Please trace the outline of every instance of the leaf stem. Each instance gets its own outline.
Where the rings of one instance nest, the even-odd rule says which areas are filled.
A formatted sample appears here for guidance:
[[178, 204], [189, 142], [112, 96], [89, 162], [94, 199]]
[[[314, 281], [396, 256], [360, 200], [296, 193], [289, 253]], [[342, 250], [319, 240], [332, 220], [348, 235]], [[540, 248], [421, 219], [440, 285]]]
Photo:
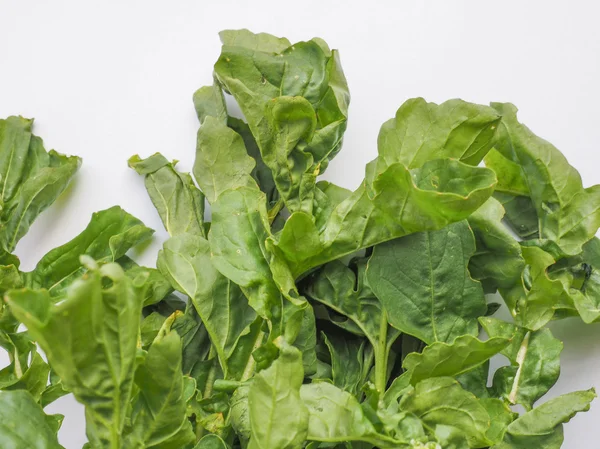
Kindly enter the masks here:
[[254, 373], [256, 362], [252, 354], [257, 348], [261, 345], [265, 335], [264, 331], [260, 330], [257, 335], [256, 341], [250, 354], [248, 361], [241, 377], [240, 382], [244, 382], [250, 379]]
[[387, 333], [388, 329], [387, 316], [387, 311], [382, 310], [377, 346], [375, 349], [375, 387], [381, 396], [385, 391], [387, 380], [388, 350], [387, 352]]

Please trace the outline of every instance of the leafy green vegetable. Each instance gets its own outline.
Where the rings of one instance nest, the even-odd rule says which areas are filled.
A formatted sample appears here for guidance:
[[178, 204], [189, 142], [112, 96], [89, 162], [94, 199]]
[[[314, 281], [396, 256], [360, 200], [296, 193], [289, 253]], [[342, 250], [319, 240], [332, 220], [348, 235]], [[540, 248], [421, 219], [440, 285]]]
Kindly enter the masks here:
[[[159, 252], [155, 269], [138, 265], [128, 250], [151, 237], [153, 231], [117, 206], [95, 214], [80, 235], [45, 255], [31, 272], [21, 272], [14, 248], [35, 217], [61, 193], [78, 167], [79, 160], [44, 151], [41, 140], [31, 134], [31, 121], [16, 116], [0, 121], [0, 329], [0, 347], [8, 353], [9, 365], [0, 370], [0, 447], [61, 448], [56, 437], [63, 417], [45, 415], [42, 408], [69, 392], [86, 408], [87, 449], [500, 449], [560, 448], [564, 423], [590, 406], [595, 390], [573, 392], [537, 405], [559, 379], [562, 344], [546, 326], [553, 320], [576, 317], [587, 323], [600, 321], [600, 239], [593, 237], [600, 225], [598, 186], [584, 188], [578, 173], [555, 148], [517, 121], [515, 107], [508, 104], [477, 105], [456, 99], [435, 105], [420, 98], [408, 99], [380, 129], [376, 158], [366, 166], [364, 182], [353, 192], [319, 178], [342, 147], [350, 97], [339, 54], [319, 38], [293, 44], [286, 39], [242, 30], [221, 32], [222, 50], [214, 68], [213, 83], [194, 92], [193, 101], [200, 125], [192, 174], [182, 173], [163, 154], [129, 158], [129, 166], [143, 177], [147, 192], [169, 236]], [[510, 312], [508, 321], [494, 317], [501, 305], [484, 295], [499, 292]], [[236, 102], [244, 118], [231, 117], [225, 95]], [[500, 355], [508, 362], [499, 368], [491, 359]]]

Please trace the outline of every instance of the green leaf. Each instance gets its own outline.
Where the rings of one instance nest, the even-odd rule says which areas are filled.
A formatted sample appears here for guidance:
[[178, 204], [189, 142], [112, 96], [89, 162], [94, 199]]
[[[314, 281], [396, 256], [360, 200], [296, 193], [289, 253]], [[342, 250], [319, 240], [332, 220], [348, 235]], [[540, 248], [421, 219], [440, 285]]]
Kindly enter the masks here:
[[365, 381], [365, 370], [368, 374], [370, 366], [365, 369], [364, 364], [367, 357], [367, 353], [371, 352], [372, 358], [372, 351], [370, 347], [365, 348], [365, 340], [360, 340], [356, 338], [349, 338], [344, 335], [339, 335], [332, 333], [328, 336], [322, 332], [323, 339], [330, 353], [331, 359], [332, 380], [334, 385], [358, 397], [360, 394]]
[[317, 382], [301, 386], [300, 395], [304, 404], [307, 408], [309, 416], [307, 440], [327, 442], [338, 442], [363, 441], [383, 447], [390, 447], [394, 444], [400, 443], [391, 438], [378, 434], [372, 424], [365, 415], [360, 404], [355, 397], [333, 385], [326, 382]]
[[191, 424], [186, 415], [187, 405], [187, 399], [184, 394], [184, 378], [182, 374], [182, 347], [181, 340], [175, 332], [169, 332], [165, 335], [159, 335], [150, 347], [144, 361], [137, 369], [135, 375], [135, 382], [140, 391], [133, 405], [132, 418], [132, 428], [128, 436], [130, 445], [138, 444], [141, 448], [179, 449], [195, 441], [195, 436], [192, 430]]
[[435, 377], [453, 377], [466, 372], [484, 363], [507, 346], [510, 340], [500, 337], [482, 341], [470, 335], [464, 335], [455, 339], [452, 343], [436, 342], [425, 348], [422, 353], [412, 353], [405, 357], [402, 365], [411, 375], [411, 384], [415, 385], [422, 380]]
[[594, 236], [600, 225], [600, 185], [584, 189], [579, 173], [569, 164], [564, 156], [552, 145], [534, 134], [517, 120], [517, 108], [510, 104], [493, 103], [492, 105], [502, 116], [499, 151], [504, 157], [520, 166], [538, 217], [540, 244], [551, 244], [555, 258], [565, 255], [575, 255], [581, 252], [583, 244]]
[[[2, 206], [10, 200], [21, 184], [23, 173], [26, 172], [26, 168], [31, 138], [31, 132], [33, 120], [12, 116], [5, 119], [0, 120], [0, 206]], [[0, 207], [0, 212], [3, 208], [4, 207]]]
[[28, 365], [23, 365], [16, 359], [7, 367], [0, 371], [0, 390], [24, 390], [28, 391], [36, 402], [40, 401], [42, 395], [46, 389], [50, 368], [46, 362], [42, 358], [39, 353], [33, 351], [33, 355], [31, 361]]
[[175, 289], [189, 296], [208, 333], [216, 351], [225, 376], [229, 373], [227, 361], [241, 336], [247, 332], [247, 328], [255, 320], [256, 315], [237, 285], [221, 274], [212, 264], [209, 242], [202, 237], [189, 234], [183, 234], [172, 238], [165, 242], [159, 254], [157, 265], [160, 271], [171, 283]]
[[509, 425], [503, 442], [493, 447], [493, 449], [529, 449], [534, 447], [553, 449], [559, 449], [563, 441], [562, 424], [567, 422], [577, 413], [589, 410], [590, 402], [596, 397], [595, 390], [591, 390], [569, 393], [550, 400], [518, 418]]
[[175, 162], [169, 163], [167, 159], [159, 153], [155, 154], [145, 159], [141, 159], [136, 155], [131, 157], [128, 162], [129, 166], [145, 178], [145, 185], [151, 199], [168, 233], [172, 236], [188, 233], [195, 235], [205, 235], [203, 227], [204, 205], [204, 197], [194, 184], [189, 174], [178, 172], [175, 168]]
[[229, 189], [240, 187], [256, 187], [256, 183], [251, 175], [256, 163], [247, 153], [244, 141], [238, 133], [214, 117], [210, 116], [205, 119], [198, 132], [196, 156], [193, 173], [201, 189], [211, 204], [215, 202], [220, 194]]
[[527, 330], [491, 317], [482, 317], [479, 321], [490, 338], [503, 337], [512, 339], [511, 344], [502, 352], [511, 362], [510, 366], [500, 368], [495, 374], [493, 388], [496, 395], [505, 399], [511, 404], [522, 404], [527, 410], [531, 410], [535, 402], [548, 392], [558, 379], [560, 372], [560, 354], [563, 348], [563, 343], [552, 336], [551, 330], [547, 329], [527, 333]]
[[25, 448], [40, 449], [64, 449], [58, 442], [56, 434], [58, 429], [49, 424], [49, 417], [45, 415], [42, 409], [35, 401], [28, 392], [20, 390], [14, 391], [0, 391], [0, 439], [3, 449], [21, 449]]
[[[308, 412], [300, 396], [300, 389], [303, 380], [302, 357], [300, 351], [281, 342], [280, 355], [269, 368], [258, 373], [252, 381], [249, 392], [249, 412], [251, 428], [251, 437], [249, 449], [301, 449], [307, 436], [308, 422]], [[270, 419], [265, 422], [265, 417], [278, 417], [275, 419]]]
[[142, 303], [141, 288], [132, 284], [119, 265], [111, 263], [98, 267], [91, 261], [86, 261], [89, 269], [85, 277], [75, 282], [67, 289], [66, 294], [55, 305], [47, 290], [13, 290], [7, 295], [6, 299], [16, 317], [24, 323], [33, 337], [44, 351], [52, 367], [60, 377], [64, 385], [86, 407], [87, 435], [94, 447], [119, 447], [132, 392], [134, 370], [136, 363], [136, 347]]
[[495, 143], [497, 130], [501, 117], [493, 108], [465, 102], [457, 99], [447, 101], [439, 105], [427, 102], [421, 98], [409, 99], [398, 109], [396, 116], [383, 124], [378, 137], [379, 164], [386, 167], [399, 162], [408, 168], [416, 168], [433, 159], [444, 158], [458, 159], [472, 165], [477, 165]]
[[482, 282], [486, 291], [492, 292], [499, 288], [511, 288], [514, 284], [519, 282], [525, 265], [520, 245], [502, 222], [504, 210], [501, 204], [494, 198], [491, 198], [468, 218], [468, 222], [474, 234], [476, 242], [476, 251], [469, 261], [469, 270], [473, 277]]
[[491, 194], [495, 183], [495, 175], [491, 170], [467, 165], [459, 161], [439, 159], [427, 162], [421, 167], [410, 170], [399, 163], [388, 166], [383, 173], [376, 173], [376, 160], [368, 165], [366, 181], [346, 199], [336, 206], [319, 235], [322, 249], [319, 253], [299, 263], [290, 264], [293, 274], [297, 276], [316, 266], [380, 243], [417, 232], [439, 229], [449, 224], [466, 218], [483, 204]]
[[293, 341], [300, 327], [303, 314], [307, 304], [304, 298], [299, 297], [293, 278], [285, 261], [273, 251], [269, 241], [271, 237], [265, 202], [265, 195], [257, 189], [243, 187], [224, 192], [213, 205], [212, 214], [213, 221], [209, 235], [209, 239], [213, 263], [220, 272], [239, 286], [247, 297], [250, 305], [260, 316], [269, 321], [273, 338], [282, 334], [284, 298], [295, 308], [297, 313], [290, 314], [288, 308], [288, 319], [285, 325], [295, 329], [288, 340]]
[[[67, 157], [54, 151], [46, 152], [40, 138], [32, 136], [29, 145], [28, 156], [24, 156], [21, 146], [24, 143], [22, 137], [11, 143], [11, 136], [7, 136], [9, 142], [4, 143], [4, 134], [12, 133], [0, 125], [0, 152], [9, 151], [7, 168], [3, 169], [11, 171], [3, 174], [0, 166], [0, 177], [6, 176], [6, 183], [1, 184], [4, 205], [0, 202], [1, 207], [0, 216], [0, 249], [9, 253], [13, 251], [17, 243], [27, 232], [30, 226], [40, 213], [50, 206], [65, 189], [81, 164], [81, 160], [77, 157]], [[21, 158], [25, 158], [25, 164], [20, 168], [15, 168], [22, 162]], [[13, 146], [19, 146], [19, 150]], [[20, 175], [20, 181], [16, 181]]]
[[452, 426], [458, 428], [466, 437], [470, 447], [478, 448], [485, 447], [489, 444], [486, 434], [490, 425], [490, 418], [486, 410], [474, 396], [461, 388], [457, 381], [451, 378], [439, 377], [424, 380], [417, 384], [414, 390], [403, 396], [400, 402], [400, 408], [405, 411], [416, 415], [428, 426], [433, 427], [439, 424]]
[[210, 434], [203, 437], [193, 449], [228, 449], [229, 447], [218, 435]]
[[138, 265], [137, 263], [127, 256], [123, 256], [116, 261], [124, 270], [127, 276], [134, 282], [137, 278], [144, 280], [145, 286], [144, 306], [156, 304], [173, 292], [170, 282], [161, 274], [159, 270]]
[[494, 196], [503, 206], [506, 212], [504, 219], [505, 222], [522, 240], [535, 239], [539, 238], [538, 219], [534, 204], [529, 196], [516, 196], [500, 192], [495, 192]]
[[349, 96], [346, 80], [342, 73], [338, 52], [329, 50], [321, 41], [313, 40], [282, 48], [288, 41], [262, 35], [254, 35], [246, 30], [227, 32], [221, 55], [215, 66], [216, 76], [225, 89], [234, 96], [246, 118], [260, 149], [264, 162], [271, 170], [276, 184], [290, 212], [301, 210], [311, 214], [316, 176], [324, 171], [329, 161], [340, 150], [342, 138], [346, 125]]
[[223, 93], [221, 88], [217, 81], [211, 85], [202, 87], [195, 92], [193, 96], [193, 101], [199, 121], [202, 125], [207, 117], [212, 117], [225, 124], [227, 123], [227, 110]]
[[80, 262], [80, 256], [87, 255], [100, 262], [114, 262], [123, 257], [130, 248], [150, 238], [153, 232], [139, 220], [117, 206], [94, 213], [88, 226], [76, 237], [67, 243], [52, 250], [42, 257], [32, 272], [25, 274], [27, 287], [36, 288], [46, 288], [52, 296], [59, 296], [76, 279], [86, 272], [87, 268]]
[[470, 258], [475, 250], [474, 238], [467, 224], [463, 221], [437, 231], [415, 234], [376, 246], [367, 268], [367, 280], [387, 311], [389, 323], [401, 331], [414, 336], [428, 343], [437, 341], [451, 342], [457, 337], [465, 334], [476, 335], [478, 331], [477, 326], [477, 318], [486, 312], [486, 303], [481, 285], [470, 277], [467, 267]]
[[487, 411], [490, 417], [490, 427], [486, 435], [489, 440], [493, 442], [502, 442], [508, 426], [518, 417], [517, 413], [512, 412], [510, 408], [502, 400], [495, 398], [486, 398], [481, 400], [481, 403]]

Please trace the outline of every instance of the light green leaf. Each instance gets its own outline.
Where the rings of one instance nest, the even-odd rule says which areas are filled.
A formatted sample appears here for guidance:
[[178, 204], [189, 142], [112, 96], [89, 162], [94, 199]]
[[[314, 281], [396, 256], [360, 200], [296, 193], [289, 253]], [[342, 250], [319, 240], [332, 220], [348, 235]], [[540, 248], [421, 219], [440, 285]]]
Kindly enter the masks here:
[[26, 167], [30, 145], [33, 120], [27, 119], [20, 117], [13, 116], [0, 120], [0, 212], [4, 206], [13, 196], [22, 182], [23, 173], [26, 172]]
[[417, 384], [414, 390], [404, 395], [400, 402], [400, 409], [416, 415], [428, 426], [433, 427], [439, 424], [452, 426], [458, 428], [466, 437], [470, 447], [479, 448], [489, 446], [486, 434], [490, 425], [490, 418], [486, 410], [472, 394], [462, 389], [458, 383], [453, 378], [439, 377], [424, 380]]
[[256, 187], [257, 185], [251, 175], [256, 163], [248, 154], [242, 136], [214, 117], [210, 116], [205, 119], [198, 132], [196, 156], [193, 172], [198, 184], [210, 203], [214, 203], [220, 194], [229, 189], [240, 187]]
[[189, 174], [178, 172], [175, 168], [175, 162], [169, 163], [167, 159], [159, 153], [155, 154], [145, 159], [141, 159], [136, 155], [131, 157], [128, 162], [129, 166], [145, 178], [145, 185], [151, 199], [168, 233], [172, 236], [188, 233], [196, 235], [205, 235], [203, 227], [204, 205], [204, 197], [194, 184]]
[[176, 332], [169, 332], [165, 335], [159, 335], [150, 347], [144, 361], [137, 369], [135, 375], [135, 382], [139, 392], [133, 405], [131, 430], [128, 436], [130, 445], [138, 444], [140, 448], [180, 449], [186, 445], [195, 441], [195, 435], [186, 414], [187, 406], [187, 399], [184, 393], [184, 378], [182, 374], [182, 347], [181, 340]]
[[453, 158], [472, 165], [477, 165], [495, 143], [497, 130], [501, 117], [493, 108], [465, 102], [457, 99], [447, 101], [439, 105], [427, 102], [421, 98], [407, 100], [398, 110], [395, 117], [382, 124], [378, 139], [379, 160], [380, 170], [398, 162], [410, 169], [422, 166], [427, 161], [440, 158]]
[[518, 416], [518, 414], [511, 411], [507, 404], [501, 400], [496, 398], [485, 398], [480, 401], [481, 403], [487, 411], [490, 417], [490, 427], [487, 433], [487, 437], [490, 441], [498, 443], [502, 441], [506, 432], [507, 428]]
[[[0, 176], [8, 176], [6, 184], [0, 184], [4, 190], [3, 195], [12, 194], [11, 198], [5, 197], [0, 214], [0, 249], [9, 253], [13, 251], [17, 243], [27, 232], [30, 226], [40, 213], [50, 206], [65, 189], [81, 164], [81, 160], [77, 157], [67, 157], [54, 151], [46, 152], [41, 139], [33, 136], [30, 141], [25, 165], [22, 167], [20, 184], [16, 184], [16, 177], [13, 179], [13, 168], [10, 169], [11, 173], [1, 173]], [[25, 157], [18, 149], [19, 155], [12, 153], [9, 157], [9, 162], [12, 168], [11, 157], [21, 158]], [[6, 148], [0, 148], [0, 151], [6, 151]], [[0, 141], [0, 146], [4, 145]]]
[[354, 396], [327, 382], [318, 382], [301, 386], [300, 395], [308, 411], [309, 416], [307, 440], [327, 442], [337, 442], [364, 441], [380, 447], [391, 447], [395, 444], [402, 444], [393, 439], [377, 433], [375, 429], [364, 413], [359, 403]]
[[210, 434], [203, 437], [193, 449], [228, 449], [229, 447], [220, 437], [214, 434]]
[[0, 371], [0, 390], [24, 390], [28, 391], [36, 402], [39, 402], [46, 388], [50, 371], [50, 367], [42, 358], [34, 349], [31, 362], [25, 365], [17, 358], [7, 367]]
[[87, 268], [80, 262], [80, 256], [87, 255], [100, 262], [114, 262], [121, 258], [132, 247], [150, 238], [154, 231], [144, 225], [141, 221], [117, 206], [94, 213], [88, 226], [76, 237], [67, 243], [52, 250], [42, 257], [32, 272], [25, 274], [27, 287], [36, 288], [46, 288], [52, 296], [59, 296], [76, 279], [86, 272]]
[[477, 335], [477, 318], [486, 312], [486, 303], [481, 285], [470, 277], [467, 268], [468, 263], [475, 250], [474, 238], [467, 224], [464, 220], [437, 231], [415, 234], [376, 246], [367, 268], [367, 280], [387, 311], [389, 323], [401, 331], [414, 336], [428, 343], [437, 341], [452, 342], [456, 337], [466, 334]]
[[174, 288], [190, 297], [210, 337], [218, 356], [222, 368], [226, 377], [228, 373], [227, 360], [231, 355], [238, 341], [256, 317], [253, 309], [248, 306], [248, 302], [237, 285], [221, 274], [212, 264], [209, 242], [202, 237], [189, 234], [183, 234], [167, 240], [159, 254], [157, 265], [162, 274], [169, 279]]
[[482, 341], [471, 335], [463, 335], [455, 339], [452, 343], [436, 342], [425, 348], [422, 353], [412, 353], [405, 357], [402, 365], [411, 375], [411, 384], [415, 385], [422, 380], [435, 377], [453, 377], [466, 372], [484, 363], [507, 346], [511, 340], [504, 338], [492, 338], [486, 341]]
[[476, 242], [476, 251], [469, 261], [469, 270], [473, 277], [482, 282], [486, 291], [494, 292], [499, 288], [510, 288], [520, 280], [525, 264], [519, 243], [502, 223], [504, 212], [502, 205], [494, 198], [490, 198], [476, 211], [468, 218], [468, 222], [474, 234]]
[[466, 218], [484, 203], [491, 194], [495, 181], [495, 176], [491, 170], [470, 166], [454, 160], [430, 160], [420, 168], [409, 170], [399, 163], [391, 165], [382, 173], [375, 173], [376, 160], [367, 166], [367, 179], [360, 187], [334, 209], [319, 236], [322, 248], [321, 252], [299, 263], [289, 264], [295, 277], [312, 268], [368, 247], [416, 232], [438, 229]]
[[560, 354], [563, 348], [563, 343], [552, 336], [551, 330], [547, 329], [530, 332], [509, 323], [491, 317], [481, 317], [480, 322], [488, 335], [492, 338], [497, 337], [512, 338], [512, 343], [502, 352], [511, 362], [510, 366], [499, 368], [494, 377], [493, 391], [496, 395], [505, 399], [512, 404], [522, 404], [527, 410], [531, 410], [535, 402], [548, 392], [558, 379], [560, 372]]
[[55, 304], [46, 290], [13, 290], [7, 295], [6, 299], [16, 317], [24, 323], [33, 337], [44, 351], [52, 367], [60, 377], [64, 385], [86, 407], [87, 435], [94, 447], [119, 447], [132, 392], [134, 370], [136, 363], [136, 347], [142, 303], [141, 288], [132, 284], [119, 265], [113, 263], [104, 265], [98, 268], [89, 260], [87, 275], [67, 288], [66, 295]]
[[228, 119], [226, 106], [223, 92], [217, 81], [211, 85], [202, 87], [195, 92], [193, 96], [193, 100], [198, 118], [202, 125], [208, 116], [218, 119], [221, 123], [226, 124]]
[[20, 390], [14, 391], [0, 391], [0, 439], [3, 449], [65, 449], [58, 443], [56, 434], [58, 429], [49, 424], [49, 417], [45, 415], [42, 409], [35, 401], [28, 392]]
[[[249, 392], [249, 410], [251, 429], [251, 436], [249, 449], [301, 449], [307, 437], [308, 423], [309, 418], [307, 409], [300, 396], [300, 389], [303, 380], [302, 357], [299, 350], [289, 346], [281, 341], [280, 355], [269, 368], [260, 372], [253, 378]], [[264, 417], [278, 417], [266, 421]]]
[[562, 424], [568, 422], [576, 413], [588, 411], [591, 402], [596, 396], [594, 389], [586, 391], [579, 391], [563, 395], [553, 399], [539, 406], [515, 420], [509, 425], [503, 442], [494, 446], [493, 449], [530, 449], [534, 447], [548, 449], [559, 449], [563, 441]]
[[156, 304], [173, 292], [170, 282], [161, 274], [159, 270], [138, 265], [137, 263], [127, 256], [123, 256], [116, 261], [124, 270], [127, 276], [134, 282], [138, 276], [145, 284], [144, 306]]
[[566, 255], [575, 255], [581, 252], [583, 244], [594, 236], [600, 225], [600, 185], [584, 189], [579, 173], [569, 164], [564, 156], [552, 145], [534, 134], [517, 120], [517, 108], [510, 104], [493, 103], [492, 105], [502, 116], [502, 121], [498, 151], [507, 159], [521, 166], [523, 176], [526, 181], [530, 196], [537, 211], [540, 243], [549, 244], [555, 257]]

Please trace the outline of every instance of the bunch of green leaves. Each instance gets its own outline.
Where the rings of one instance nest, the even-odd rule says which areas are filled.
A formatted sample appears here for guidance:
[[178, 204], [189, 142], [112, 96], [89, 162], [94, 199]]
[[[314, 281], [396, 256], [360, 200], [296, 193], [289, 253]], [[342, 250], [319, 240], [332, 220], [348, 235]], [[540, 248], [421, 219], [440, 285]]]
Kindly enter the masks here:
[[[550, 321], [570, 317], [589, 323], [600, 320], [600, 241], [594, 237], [600, 225], [600, 195], [596, 186], [584, 189], [579, 175], [559, 151], [517, 121], [515, 108], [508, 104], [477, 105], [456, 99], [437, 105], [419, 98], [406, 101], [380, 130], [376, 158], [366, 166], [364, 182], [353, 192], [319, 178], [340, 150], [347, 121], [350, 96], [338, 53], [318, 38], [292, 45], [287, 39], [242, 30], [221, 32], [222, 52], [214, 67], [214, 83], [198, 90], [192, 97], [200, 123], [193, 174], [182, 173], [161, 154], [130, 158], [129, 165], [143, 177], [149, 196], [170, 236], [159, 253], [156, 270], [136, 266], [124, 253], [150, 233], [138, 220], [122, 215], [111, 237], [93, 231], [100, 215], [125, 214], [115, 208], [98, 214], [78, 238], [46, 255], [32, 274], [14, 271], [24, 289], [7, 291], [4, 309], [27, 326], [30, 348], [34, 339], [46, 353], [54, 382], [37, 397], [31, 387], [18, 386], [0, 396], [13, 421], [0, 426], [0, 440], [19, 447], [11, 426], [27, 401], [36, 425], [47, 430], [32, 435], [31, 447], [56, 447], [56, 418], [43, 415], [44, 393], [58, 385], [85, 405], [89, 449], [154, 448], [193, 449], [374, 449], [560, 448], [563, 441], [563, 424], [590, 406], [595, 390], [572, 392], [537, 404], [559, 378], [562, 345], [546, 326]], [[493, 316], [500, 306], [485, 297], [498, 291], [511, 315], [509, 322]], [[226, 104], [235, 100], [244, 118], [231, 117]], [[491, 357], [505, 359], [505, 366], [492, 370]], [[205, 204], [209, 204], [211, 221], [205, 221]]]

